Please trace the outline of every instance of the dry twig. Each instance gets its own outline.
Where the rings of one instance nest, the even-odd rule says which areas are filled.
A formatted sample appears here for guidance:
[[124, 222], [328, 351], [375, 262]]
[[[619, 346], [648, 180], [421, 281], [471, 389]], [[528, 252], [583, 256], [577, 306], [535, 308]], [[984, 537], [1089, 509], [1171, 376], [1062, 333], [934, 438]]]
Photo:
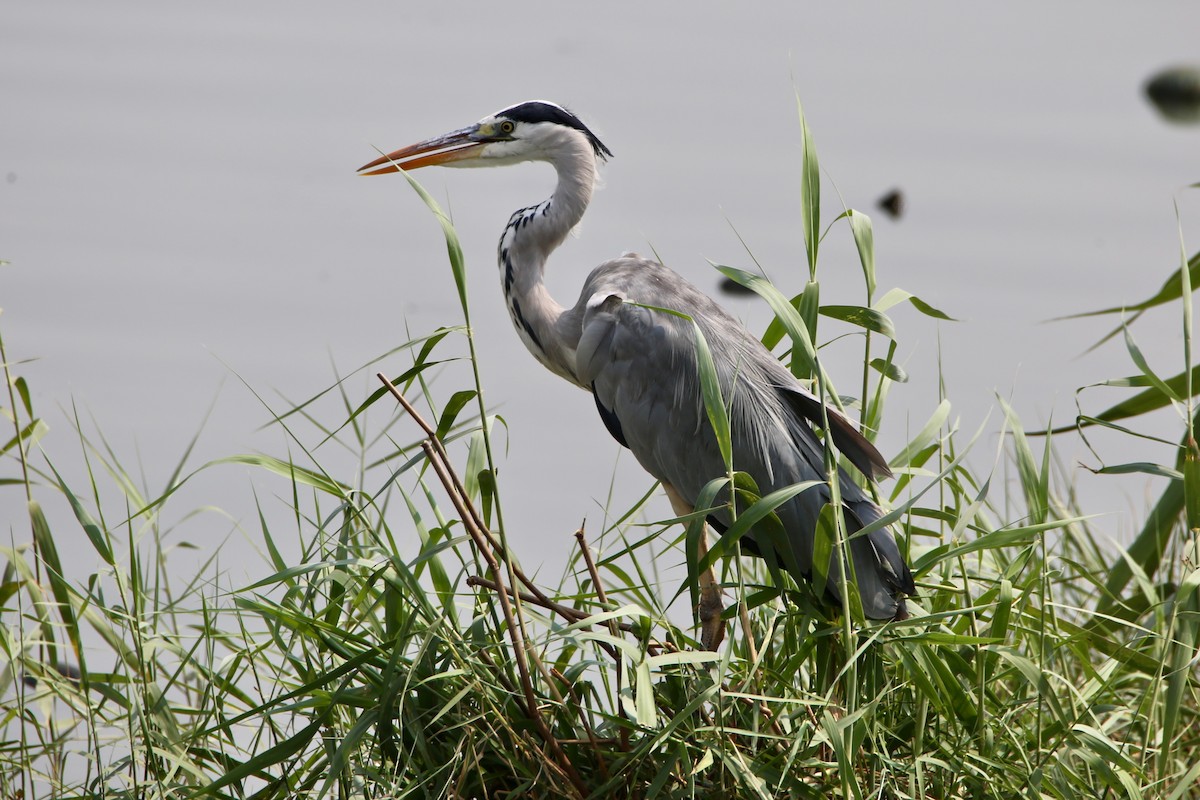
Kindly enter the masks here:
[[[554, 735], [541, 712], [534, 689], [527, 658], [542, 667], [529, 647], [519, 609], [515, 610], [510, 588], [505, 584], [504, 573], [512, 570], [512, 565], [470, 501], [461, 482], [451, 466], [444, 447], [436, 433], [383, 373], [377, 373], [378, 378], [409, 415], [422, 429], [428, 438], [420, 444], [431, 466], [445, 489], [477, 551], [484, 559], [494, 584], [517, 663], [526, 715], [533, 723], [543, 741], [550, 750], [558, 766], [565, 774], [580, 798], [587, 797], [588, 791], [581, 777]], [[508, 570], [501, 570], [501, 559], [505, 560]]]

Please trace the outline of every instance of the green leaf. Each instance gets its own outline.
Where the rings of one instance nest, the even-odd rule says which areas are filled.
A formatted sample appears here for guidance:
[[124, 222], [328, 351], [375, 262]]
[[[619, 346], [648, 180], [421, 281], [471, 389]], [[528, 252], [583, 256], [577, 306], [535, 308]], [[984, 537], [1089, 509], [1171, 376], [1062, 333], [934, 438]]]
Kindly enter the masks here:
[[[579, 630], [584, 630], [601, 626], [610, 621], [626, 618], [637, 619], [648, 619], [653, 616], [643, 607], [637, 604], [631, 603], [617, 608], [597, 612], [566, 626], [561, 629], [563, 633], [567, 633]], [[636, 645], [626, 642], [624, 646], [630, 646], [636, 648], [628, 652], [637, 654]]]
[[1011, 433], [1014, 455], [1022, 488], [1031, 520], [1036, 523], [1044, 522], [1049, 512], [1049, 483], [1048, 464], [1039, 467], [1029, 445], [1022, 426], [1014, 410], [1001, 396], [997, 399], [1003, 410]]
[[[793, 341], [793, 359], [798, 357], [802, 359], [801, 364], [811, 374], [816, 371], [816, 350], [812, 339], [808, 334], [808, 327], [801, 314], [793, 304], [768, 281], [760, 276], [731, 267], [720, 265], [714, 265], [721, 273], [758, 294], [767, 302], [779, 323]], [[801, 303], [798, 298], [796, 304]]]
[[836, 509], [827, 502], [821, 509], [814, 531], [812, 561], [812, 583], [815, 594], [819, 597], [825, 593], [829, 580], [832, 576], [831, 565], [837, 544], [837, 529], [834, 517]]
[[[74, 614], [70, 602], [70, 591], [63, 576], [61, 563], [50, 527], [39, 503], [31, 499], [28, 503], [28, 511], [32, 525], [34, 541], [37, 546], [39, 556], [46, 566], [51, 587], [51, 591], [58, 605], [60, 617], [67, 623], [69, 633], [74, 631], [71, 637], [78, 653], [78, 629], [74, 622]], [[48, 617], [39, 613], [47, 654], [47, 661], [52, 664], [57, 661], [57, 652], [54, 626]]]
[[498, 501], [498, 489], [494, 474], [489, 468], [483, 468], [476, 473], [482, 509], [480, 509], [485, 525], [491, 525], [492, 519], [492, 511]]
[[[1190, 365], [1192, 361], [1193, 314], [1192, 294], [1193, 290], [1190, 271], [1187, 267], [1186, 247], [1184, 243], [1182, 226], [1179, 216], [1178, 202], [1175, 202], [1175, 211], [1180, 248], [1180, 261], [1181, 291], [1183, 311], [1183, 327], [1184, 363]], [[1190, 410], [1189, 419], [1188, 436], [1193, 438], [1194, 432], [1191, 423]], [[1186, 392], [1189, 397], [1193, 394], [1193, 386], [1189, 380]]]
[[16, 435], [0, 446], [0, 456], [22, 443], [27, 447], [34, 445], [49, 431], [49, 427], [40, 419], [34, 419], [21, 429]]
[[893, 324], [887, 316], [878, 310], [859, 306], [841, 305], [828, 305], [820, 307], [820, 313], [825, 316], [843, 321], [886, 336], [891, 339], [895, 339], [895, 329]]
[[1110, 565], [1104, 591], [1101, 595], [1096, 614], [1088, 625], [1098, 632], [1110, 630], [1114, 622], [1105, 618], [1111, 615], [1124, 619], [1127, 615], [1119, 606], [1122, 601], [1124, 589], [1132, 577], [1131, 562], [1146, 574], [1152, 576], [1157, 572], [1168, 552], [1168, 545], [1180, 516], [1185, 510], [1186, 495], [1183, 481], [1170, 481], [1147, 516], [1143, 527], [1124, 553]]
[[686, 587], [690, 598], [690, 607], [696, 608], [699, 602], [699, 590], [700, 560], [696, 557], [699, 552], [700, 537], [705, 536], [706, 517], [714, 507], [724, 506], [716, 500], [720, 493], [727, 490], [731, 479], [726, 475], [711, 480], [701, 489], [694, 503], [695, 512], [687, 517], [687, 528], [685, 536], [685, 549], [688, 578], [679, 590], [680, 594]]
[[908, 383], [909, 379], [908, 375], [902, 368], [890, 361], [879, 358], [874, 358], [869, 362], [871, 367], [891, 380], [898, 383]]
[[867, 289], [867, 299], [873, 298], [877, 286], [876, 279], [873, 233], [872, 223], [870, 217], [859, 211], [850, 209], [846, 213], [859, 256]]
[[801, 195], [803, 231], [809, 270], [809, 281], [816, 280], [817, 261], [820, 238], [820, 174], [814, 139], [808, 126], [798, 94], [796, 100], [801, 132], [802, 155], [801, 174]]
[[[445, 361], [428, 362], [429, 355], [435, 346], [450, 333], [464, 331], [463, 326], [448, 328], [440, 328], [431, 335], [415, 338], [400, 344], [356, 370], [358, 372], [389, 357], [398, 352], [409, 350], [419, 342], [423, 343], [413, 366], [391, 381], [392, 385], [405, 389], [415, 377], [427, 368], [443, 363], [448, 363], [458, 359], [449, 359]], [[336, 383], [323, 389], [277, 417], [274, 422], [285, 420], [294, 415], [303, 413], [305, 409], [330, 392], [340, 387], [346, 379], [342, 378]], [[332, 439], [333, 435], [348, 425], [367, 408], [388, 392], [385, 386], [377, 390], [362, 404], [336, 429], [327, 436], [325, 441]]]
[[950, 316], [929, 304], [917, 296], [910, 296], [908, 299], [913, 306], [924, 315], [934, 318], [949, 321], [958, 321], [957, 319]]
[[[1166, 689], [1162, 701], [1163, 726], [1160, 762], [1165, 772], [1173, 751], [1182, 710], [1186, 707], [1195, 708], [1185, 698], [1189, 691], [1194, 692], [1194, 674], [1196, 647], [1200, 639], [1200, 569], [1192, 569], [1177, 589], [1173, 619], [1174, 635], [1169, 642], [1166, 669]], [[1190, 709], [1186, 716], [1191, 717], [1192, 713]]]
[[335, 497], [343, 498], [352, 491], [352, 487], [341, 483], [326, 475], [274, 457], [260, 454], [241, 454], [214, 460], [205, 466], [221, 464], [241, 464], [262, 468], [280, 475], [296, 483], [310, 486]]
[[1144, 474], [1176, 480], [1182, 480], [1184, 476], [1182, 472], [1161, 465], [1148, 462], [1132, 462], [1127, 464], [1111, 465], [1095, 470], [1095, 474]]
[[1200, 779], [1200, 761], [1197, 761], [1178, 782], [1173, 790], [1166, 800], [1183, 800], [1183, 798], [1191, 796], [1192, 791]]
[[1127, 746], [1126, 742], [1116, 743], [1106, 734], [1098, 728], [1082, 724], [1075, 724], [1072, 729], [1074, 735], [1093, 752], [1100, 756], [1101, 761], [1111, 767], [1116, 767], [1129, 772], [1138, 772], [1138, 766], [1123, 752]]
[[[1180, 299], [1184, 282], [1181, 268], [1173, 272], [1156, 294], [1141, 302], [1130, 305], [1115, 306], [1098, 310], [1055, 318], [1055, 320], [1077, 319], [1095, 316], [1139, 312]], [[1196, 253], [1187, 263], [1188, 280], [1191, 286], [1195, 286], [1200, 278], [1200, 253]], [[1110, 337], [1120, 328], [1107, 335]]]
[[65, 482], [55, 467], [51, 464], [51, 469], [56, 477], [60, 490], [67, 499], [77, 520], [93, 546], [108, 565], [115, 565], [114, 557], [107, 539], [99, 526], [79, 501], [77, 497], [67, 486]]
[[442, 229], [453, 276], [465, 322], [470, 325], [470, 314], [467, 293], [465, 259], [453, 223], [431, 196], [409, 171], [401, 169], [399, 171], [433, 214]]
[[444, 406], [436, 430], [436, 434], [439, 439], [444, 439], [454, 426], [458, 415], [464, 407], [477, 396], [476, 390], [461, 390], [454, 393]]
[[1180, 402], [1179, 396], [1153, 371], [1133, 338], [1131, 331], [1126, 326], [1124, 333], [1127, 350], [1131, 358], [1151, 385], [1163, 394], [1171, 401]]
[[951, 408], [949, 400], [943, 399], [922, 428], [904, 448], [895, 456], [889, 459], [889, 464], [899, 467], [910, 466], [916, 463], [916, 459], [918, 455], [936, 442], [944, 425], [948, 419]]
[[958, 321], [958, 320], [937, 309], [911, 293], [899, 288], [894, 288], [888, 292], [879, 300], [874, 303], [874, 308], [882, 312], [901, 302], [907, 301], [922, 314], [937, 319], [948, 321]]
[[26, 380], [22, 377], [18, 377], [12, 382], [15, 388], [22, 401], [27, 416], [33, 417], [33, 412], [29, 389]]
[[650, 656], [646, 660], [652, 669], [657, 670], [671, 666], [707, 664], [720, 661], [722, 657], [720, 653], [713, 651], [681, 651], [665, 653], [655, 656]]
[[[999, 582], [995, 607], [988, 630], [988, 636], [1001, 643], [1005, 641], [1008, 635], [1014, 596], [1012, 582], [1005, 577]], [[985, 660], [985, 677], [990, 678], [997, 658], [996, 654], [989, 652]]]
[[1038, 693], [1045, 701], [1056, 722], [1062, 724], [1071, 722], [1072, 718], [1064, 709], [1061, 698], [1054, 690], [1047, 676], [1046, 672], [1031, 659], [1008, 647], [995, 647], [992, 651], [998, 654], [1000, 658], [1018, 671], [1023, 677], [1026, 685], [1034, 687]]
[[652, 728], [657, 726], [657, 712], [654, 700], [654, 693], [651, 678], [650, 664], [647, 660], [643, 659], [635, 665], [635, 703], [637, 723], [646, 728]]
[[[825, 481], [811, 480], [790, 485], [775, 491], [755, 501], [747, 508], [739, 513], [736, 520], [710, 549], [708, 555], [698, 566], [698, 571], [702, 572], [716, 562], [718, 558], [730, 553], [734, 544], [743, 536], [758, 525], [779, 507], [807, 490], [816, 486], [824, 485]], [[776, 551], [788, 557], [791, 553], [791, 548], [788, 541], [769, 542]], [[769, 543], [763, 541], [756, 531], [756, 540], [761, 545]]]
[[1088, 517], [1075, 517], [1048, 521], [1041, 524], [991, 531], [967, 542], [946, 544], [930, 549], [914, 562], [912, 569], [914, 573], [923, 572], [935, 564], [967, 554], [984, 550], [1006, 548], [1016, 545], [1029, 543], [1034, 537], [1045, 532], [1065, 527], [1088, 519]]
[[330, 704], [311, 723], [280, 743], [264, 750], [244, 762], [229, 761], [232, 767], [191, 797], [214, 794], [217, 790], [251, 776], [265, 777], [267, 768], [278, 766], [305, 747], [312, 741], [320, 736], [321, 730], [327, 723], [334, 707]]
[[[773, 316], [768, 325], [761, 338], [762, 342], [767, 349], [772, 350], [780, 343], [787, 334], [787, 330], [782, 322], [777, 316]], [[794, 296], [788, 303], [797, 313], [799, 310], [799, 305], [803, 295]]]
[[967, 646], [999, 644], [1003, 642], [1003, 637], [966, 635], [949, 633], [940, 631], [927, 631], [897, 636], [896, 639], [911, 642], [922, 642], [928, 644], [957, 647]]
[[718, 373], [705, 337], [699, 326], [693, 321], [697, 363], [701, 391], [705, 409], [727, 471], [733, 471], [732, 440], [728, 410], [723, 399]]
[[[390, 394], [388, 387], [384, 386], [373, 391], [346, 419], [341, 425], [330, 433], [323, 442], [331, 440], [341, 430], [350, 424], [360, 415], [381, 398]], [[426, 369], [457, 360], [456, 358], [436, 361], [420, 361], [400, 375], [390, 381], [392, 385], [402, 389]], [[298, 411], [297, 407], [278, 418], [281, 420]]]
[[[819, 299], [820, 295], [820, 287], [818, 282], [814, 280], [807, 283], [801, 296], [797, 309], [807, 331], [807, 340], [814, 343], [818, 341], [817, 336], [818, 318], [820, 311]], [[803, 357], [796, 363], [795, 351], [793, 354], [792, 372], [799, 378], [805, 379], [811, 377], [814, 371], [808, 363], [809, 359]]]
[[1060, 433], [1105, 422], [1113, 422], [1146, 414], [1172, 404], [1172, 397], [1188, 397], [1189, 386], [1200, 386], [1200, 364], [1160, 382], [1169, 390], [1165, 392], [1147, 376], [1141, 375], [1108, 380], [1078, 390], [1100, 387], [1152, 387], [1112, 406], [1099, 414], [1079, 417], [1074, 425], [1051, 429], [1049, 433]]
[[966, 691], [958, 675], [966, 674], [966, 670], [955, 670], [963, 664], [953, 649], [920, 643], [913, 646], [899, 647], [897, 651], [906, 663], [906, 673], [925, 698], [946, 718], [956, 718], [969, 730], [973, 730], [978, 720], [978, 710], [972, 698]]
[[467, 464], [465, 469], [464, 488], [468, 497], [473, 500], [480, 497], [480, 483], [479, 476], [488, 470], [487, 443], [484, 431], [480, 429], [472, 432], [469, 445]]
[[1200, 531], [1200, 451], [1195, 440], [1189, 440], [1185, 449], [1183, 463], [1183, 477], [1185, 496], [1185, 515], [1188, 529], [1193, 532]]

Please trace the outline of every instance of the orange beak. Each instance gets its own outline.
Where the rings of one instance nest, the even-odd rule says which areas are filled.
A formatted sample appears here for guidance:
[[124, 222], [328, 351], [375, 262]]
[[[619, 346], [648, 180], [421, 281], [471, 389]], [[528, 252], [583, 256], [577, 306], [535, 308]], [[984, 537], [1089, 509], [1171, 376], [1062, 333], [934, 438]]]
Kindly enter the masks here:
[[480, 141], [477, 135], [477, 126], [472, 126], [432, 138], [398, 150], [377, 159], [359, 168], [358, 172], [362, 175], [379, 175], [403, 170], [407, 171], [431, 165], [442, 165], [458, 161], [479, 158], [486, 141]]

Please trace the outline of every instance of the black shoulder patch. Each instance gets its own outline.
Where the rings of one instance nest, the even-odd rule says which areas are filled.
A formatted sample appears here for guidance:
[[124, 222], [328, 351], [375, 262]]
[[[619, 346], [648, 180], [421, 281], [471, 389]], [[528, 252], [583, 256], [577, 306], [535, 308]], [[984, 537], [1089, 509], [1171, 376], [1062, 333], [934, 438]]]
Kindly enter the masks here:
[[[872, 443], [863, 436], [848, 419], [831, 409], [828, 413], [830, 429], [835, 446], [858, 470], [871, 480], [890, 477], [892, 473], [887, 461]], [[816, 397], [785, 387], [776, 387], [787, 405], [800, 416], [817, 426], [823, 424], [822, 404]]]
[[517, 122], [534, 123], [552, 123], [566, 126], [579, 131], [587, 136], [598, 158], [607, 159], [613, 155], [610, 149], [602, 143], [594, 133], [575, 115], [566, 109], [556, 104], [543, 101], [528, 101], [510, 107], [497, 113], [496, 116], [502, 116]]
[[592, 387], [593, 396], [598, 411], [605, 426], [608, 431], [620, 445], [628, 449], [629, 446], [624, 436], [621, 424], [615, 413], [604, 406], [595, 392], [594, 383]]

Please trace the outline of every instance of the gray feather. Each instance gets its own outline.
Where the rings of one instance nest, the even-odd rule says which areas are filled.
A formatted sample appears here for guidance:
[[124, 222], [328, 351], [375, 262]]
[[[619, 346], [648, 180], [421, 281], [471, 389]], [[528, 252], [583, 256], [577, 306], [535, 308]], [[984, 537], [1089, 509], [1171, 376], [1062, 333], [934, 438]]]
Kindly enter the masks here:
[[[726, 472], [701, 399], [693, 332], [689, 320], [641, 306], [669, 308], [695, 320], [709, 344], [730, 413], [734, 467], [753, 476], [763, 495], [801, 481], [825, 481], [824, 448], [808, 422], [822, 423], [822, 404], [798, 382], [760, 342], [711, 299], [669, 269], [653, 261], [631, 256], [604, 263], [589, 275], [576, 306], [564, 313], [559, 322], [577, 326], [576, 381], [593, 390], [598, 403], [642, 466], [693, 503], [707, 482]], [[888, 528], [854, 538], [853, 533], [881, 517], [880, 510], [854, 481], [839, 468], [839, 482], [858, 587], [867, 617], [885, 619], [903, 615], [903, 595], [914, 592], [912, 577]], [[821, 508], [829, 502], [829, 486], [821, 485], [801, 493], [776, 511], [787, 533], [787, 552], [774, 553], [801, 580], [811, 577], [814, 534]], [[890, 474], [885, 459], [846, 417], [831, 409], [827, 411], [833, 443], [861, 472], [872, 478]], [[837, 564], [830, 564], [829, 594], [836, 600]], [[765, 542], [753, 539], [750, 546], [761, 550]]]

